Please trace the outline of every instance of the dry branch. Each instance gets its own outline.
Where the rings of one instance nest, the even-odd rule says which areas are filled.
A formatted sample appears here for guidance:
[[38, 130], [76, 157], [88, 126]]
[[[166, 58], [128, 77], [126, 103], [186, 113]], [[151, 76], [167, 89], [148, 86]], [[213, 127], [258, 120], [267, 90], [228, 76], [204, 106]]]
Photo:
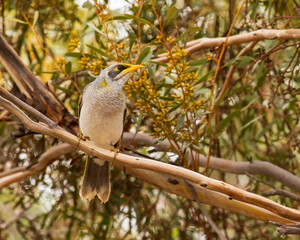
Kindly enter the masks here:
[[[265, 40], [300, 40], [300, 29], [287, 29], [283, 30], [269, 29], [262, 29], [247, 33], [241, 33], [241, 34], [229, 37], [226, 46], [228, 46], [256, 41]], [[203, 49], [216, 47], [222, 45], [225, 41], [227, 37], [221, 37], [219, 38], [203, 38], [191, 41], [186, 44], [186, 50], [191, 54]], [[163, 63], [168, 61], [166, 54], [160, 54], [157, 58], [153, 58], [152, 61], [157, 62], [161, 62]]]
[[26, 67], [10, 44], [5, 40], [0, 33], [0, 60], [16, 84], [20, 91], [26, 97], [26, 102], [33, 106], [39, 111], [46, 115], [54, 121], [63, 125], [67, 129], [74, 132], [73, 128], [77, 123], [74, 118], [67, 110], [64, 106], [55, 95], [51, 94], [41, 80], [39, 79]]
[[13, 104], [2, 97], [0, 97], [0, 105], [5, 108], [20, 119], [26, 127], [32, 131], [47, 135], [61, 140], [68, 143], [73, 146], [77, 146], [81, 150], [88, 154], [108, 161], [114, 164], [118, 164], [123, 167], [136, 168], [153, 171], [155, 172], [174, 176], [176, 178], [178, 177], [198, 187], [203, 188], [227, 195], [232, 199], [251, 204], [265, 209], [284, 218], [296, 221], [300, 221], [300, 211], [286, 207], [258, 195], [251, 193], [230, 185], [224, 182], [213, 179], [210, 178], [184, 168], [144, 158], [130, 156], [122, 154], [115, 155], [115, 153], [96, 146], [89, 142], [82, 142], [78, 143], [77, 137], [59, 127], [50, 127], [43, 123], [38, 123], [33, 121]]
[[[282, 183], [290, 188], [295, 191], [300, 192], [300, 178], [281, 168], [271, 163], [263, 161], [237, 162], [221, 158], [211, 157], [209, 165], [209, 168], [217, 170], [224, 172], [236, 174], [258, 174], [270, 177]], [[124, 145], [129, 144], [136, 147], [150, 146], [154, 147], [156, 151], [166, 152], [170, 151], [170, 147], [169, 142], [165, 141], [157, 143], [157, 140], [152, 137], [148, 135], [143, 133], [139, 133], [135, 134], [126, 132], [123, 136], [123, 141]], [[205, 166], [207, 158], [203, 155], [199, 154], [199, 166]], [[189, 154], [187, 158], [191, 158], [191, 154]], [[194, 156], [199, 153], [193, 152]]]

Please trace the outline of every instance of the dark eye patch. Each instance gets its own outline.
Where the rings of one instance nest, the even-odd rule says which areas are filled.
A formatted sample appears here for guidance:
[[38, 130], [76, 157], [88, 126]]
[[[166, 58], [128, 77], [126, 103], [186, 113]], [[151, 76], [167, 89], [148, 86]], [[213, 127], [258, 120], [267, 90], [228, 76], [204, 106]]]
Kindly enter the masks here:
[[121, 65], [120, 64], [117, 68], [119, 72], [123, 71], [125, 68], [126, 70], [125, 66]]
[[116, 67], [107, 74], [112, 78], [114, 78], [125, 69], [129, 67], [128, 66], [120, 65], [119, 65]]

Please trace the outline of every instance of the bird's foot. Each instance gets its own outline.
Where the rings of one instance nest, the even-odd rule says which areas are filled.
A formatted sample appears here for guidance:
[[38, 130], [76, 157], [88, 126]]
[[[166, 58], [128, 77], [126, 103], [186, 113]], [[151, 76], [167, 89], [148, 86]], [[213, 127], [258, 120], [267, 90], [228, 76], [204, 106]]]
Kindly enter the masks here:
[[111, 150], [112, 151], [114, 152], [114, 161], [116, 157], [120, 151], [120, 148], [112, 147]]
[[86, 141], [90, 141], [90, 138], [87, 136], [83, 136], [82, 133], [78, 133], [77, 136], [78, 140], [77, 144], [77, 148], [81, 140]]

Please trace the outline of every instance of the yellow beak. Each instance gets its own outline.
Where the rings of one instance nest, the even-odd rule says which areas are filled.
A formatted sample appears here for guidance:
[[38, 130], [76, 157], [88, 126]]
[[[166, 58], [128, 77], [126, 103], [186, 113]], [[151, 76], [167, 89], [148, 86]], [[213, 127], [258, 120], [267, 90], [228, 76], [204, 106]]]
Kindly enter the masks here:
[[121, 73], [124, 74], [131, 72], [136, 71], [136, 70], [144, 67], [144, 65], [130, 65], [130, 67], [123, 70]]

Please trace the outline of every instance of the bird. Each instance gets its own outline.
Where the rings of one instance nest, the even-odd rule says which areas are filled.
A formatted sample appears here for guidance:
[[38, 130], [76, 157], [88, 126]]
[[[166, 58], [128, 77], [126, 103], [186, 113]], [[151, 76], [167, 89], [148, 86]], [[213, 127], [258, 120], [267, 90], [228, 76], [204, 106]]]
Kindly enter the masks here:
[[[126, 107], [126, 98], [122, 88], [126, 82], [133, 74], [136, 70], [144, 67], [144, 65], [134, 65], [122, 63], [116, 63], [118, 64], [113, 64], [102, 70], [96, 79], [90, 83], [84, 88], [79, 107], [79, 127], [82, 140], [83, 139], [87, 139], [97, 146], [111, 151], [113, 147], [120, 139], [123, 132], [123, 124]], [[100, 199], [101, 203], [106, 203], [110, 196], [111, 187], [110, 180], [110, 163], [101, 159], [89, 156], [86, 162], [84, 172], [83, 179], [80, 191], [80, 195], [82, 199], [92, 200], [96, 195]]]

